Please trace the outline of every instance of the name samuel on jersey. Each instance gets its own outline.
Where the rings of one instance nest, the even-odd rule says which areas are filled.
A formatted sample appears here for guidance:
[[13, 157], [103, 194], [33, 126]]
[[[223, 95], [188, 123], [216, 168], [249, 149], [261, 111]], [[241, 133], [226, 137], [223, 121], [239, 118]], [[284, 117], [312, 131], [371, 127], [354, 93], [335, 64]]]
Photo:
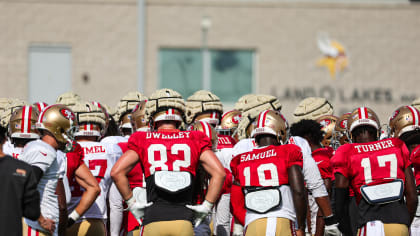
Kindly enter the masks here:
[[277, 155], [278, 154], [274, 151], [276, 150], [269, 150], [264, 152], [255, 154], [255, 153], [242, 154], [241, 157], [241, 162], [250, 161], [254, 160], [267, 158], [272, 157]]

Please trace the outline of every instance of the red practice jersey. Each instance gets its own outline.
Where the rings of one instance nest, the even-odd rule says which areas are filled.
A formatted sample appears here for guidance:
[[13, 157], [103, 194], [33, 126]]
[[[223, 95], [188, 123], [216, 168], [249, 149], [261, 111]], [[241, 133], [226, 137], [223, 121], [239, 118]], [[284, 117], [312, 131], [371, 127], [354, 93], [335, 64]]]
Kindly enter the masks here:
[[[136, 187], [145, 187], [145, 182], [142, 168], [141, 167], [140, 163], [137, 163], [134, 167], [127, 175], [128, 181], [129, 179], [130, 188], [132, 189]], [[118, 143], [118, 145], [121, 149], [124, 154], [128, 149], [128, 143], [126, 142], [121, 142], [123, 143]]]
[[76, 143], [72, 152], [66, 153], [67, 163], [67, 177], [69, 181], [69, 185], [73, 187], [74, 187], [74, 184], [78, 186], [79, 186], [75, 180], [74, 178], [74, 174], [77, 168], [84, 163], [84, 152], [80, 144]]
[[316, 163], [320, 172], [322, 179], [332, 179], [332, 169], [331, 165], [330, 160], [333, 155], [334, 150], [330, 147], [326, 147], [324, 148], [320, 148], [312, 152], [312, 156]]
[[416, 183], [416, 186], [419, 186], [420, 184], [420, 145], [418, 145], [412, 152], [410, 158], [411, 162], [413, 163], [415, 179]]
[[170, 171], [186, 171], [195, 176], [198, 163], [201, 153], [207, 150], [211, 150], [211, 141], [203, 132], [197, 131], [182, 131], [176, 130], [166, 131], [151, 132], [135, 132], [130, 138], [128, 142], [128, 149], [136, 151], [140, 158], [140, 162], [143, 167], [146, 179], [157, 171], [165, 170]]
[[218, 140], [217, 149], [232, 148], [233, 148], [236, 143], [236, 142], [232, 137], [228, 135], [224, 135], [218, 134]]
[[249, 186], [280, 186], [289, 183], [288, 178], [288, 170], [291, 166], [296, 165], [302, 167], [303, 162], [301, 149], [297, 146], [293, 144], [285, 144], [287, 145], [275, 146], [269, 146], [262, 148], [257, 148], [252, 151], [241, 154], [234, 157], [231, 163], [231, 167], [232, 173], [235, 179], [242, 187]]
[[388, 182], [394, 179], [400, 179], [405, 181], [405, 176], [404, 171], [411, 163], [409, 159], [409, 151], [403, 142], [396, 138], [390, 138], [388, 139], [366, 143], [361, 143], [345, 144], [337, 149], [334, 156], [334, 173], [340, 173], [350, 181], [350, 184], [355, 193], [357, 201], [359, 202], [362, 196], [361, 197], [360, 187], [364, 185], [374, 185]]

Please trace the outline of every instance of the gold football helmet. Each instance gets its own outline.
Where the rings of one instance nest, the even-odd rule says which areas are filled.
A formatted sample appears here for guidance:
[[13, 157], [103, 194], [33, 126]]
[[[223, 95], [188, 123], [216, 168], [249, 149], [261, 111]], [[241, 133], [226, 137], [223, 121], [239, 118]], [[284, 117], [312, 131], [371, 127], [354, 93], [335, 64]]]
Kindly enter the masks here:
[[220, 125], [216, 127], [216, 130], [219, 134], [232, 136], [234, 139], [236, 135], [236, 131], [238, 127], [242, 117], [240, 111], [236, 110], [230, 110], [232, 111], [225, 112], [222, 116]]
[[146, 102], [145, 100], [138, 103], [133, 110], [131, 114], [131, 123], [134, 130], [139, 131], [150, 131], [148, 120], [146, 116], [145, 110], [146, 108]]
[[296, 108], [293, 115], [294, 117], [295, 122], [297, 122], [303, 119], [316, 120], [320, 117], [326, 115], [332, 115], [333, 113], [333, 107], [325, 98], [315, 97], [308, 97], [301, 101], [297, 107]]
[[75, 115], [70, 108], [64, 105], [60, 104], [56, 104], [46, 107], [40, 114], [38, 120], [36, 124], [36, 128], [41, 131], [48, 131], [57, 141], [59, 145], [59, 149], [65, 152], [71, 151], [73, 146], [74, 134], [77, 130], [77, 123]]
[[403, 106], [395, 110], [390, 118], [389, 122], [390, 132], [391, 137], [395, 137], [397, 138], [401, 136], [403, 134], [407, 132], [415, 130], [419, 130], [420, 132], [420, 112], [413, 106]]
[[73, 106], [80, 102], [82, 102], [81, 99], [81, 97], [77, 94], [73, 92], [67, 92], [58, 96], [56, 100], [56, 104], [62, 104], [67, 106], [67, 107], [71, 109]]
[[218, 96], [217, 96], [209, 91], [203, 90], [199, 90], [189, 97], [186, 102], [186, 119], [187, 123], [191, 123], [197, 120], [205, 121], [214, 126], [218, 125], [223, 111], [223, 106]]
[[27, 105], [16, 109], [11, 116], [9, 124], [9, 133], [11, 138], [24, 139], [37, 139], [40, 137], [35, 125], [37, 121], [39, 113], [38, 113], [37, 109], [32, 106]]
[[270, 134], [276, 137], [278, 142], [282, 144], [286, 142], [287, 138], [288, 123], [284, 117], [280, 112], [271, 110], [266, 110], [259, 114], [256, 120], [256, 124], [254, 129], [251, 134], [251, 137], [254, 138], [259, 135], [264, 134]]
[[360, 107], [353, 110], [353, 111], [350, 115], [347, 121], [347, 132], [349, 133], [350, 139], [354, 139], [351, 135], [352, 131], [357, 127], [366, 125], [374, 127], [378, 132], [378, 136], [379, 138], [380, 128], [380, 122], [378, 117], [376, 113], [371, 109], [367, 107]]
[[324, 133], [323, 139], [322, 142], [321, 142], [324, 147], [332, 146], [333, 138], [332, 139], [334, 130], [338, 117], [331, 115], [325, 115], [327, 116], [322, 116], [316, 120], [322, 127], [321, 129]]
[[161, 89], [154, 92], [146, 102], [146, 116], [151, 120], [150, 122], [154, 123], [158, 121], [165, 121], [163, 120], [172, 121], [176, 121], [179, 127], [184, 120], [185, 104], [181, 94], [171, 89], [164, 88], [166, 89]]
[[339, 147], [341, 145], [343, 145], [347, 143], [350, 143], [349, 139], [347, 135], [347, 121], [351, 114], [352, 113], [345, 113], [338, 118], [335, 124], [333, 135], [333, 148], [335, 149]]
[[204, 121], [198, 121], [198, 120], [193, 123], [193, 124], [189, 126], [188, 130], [192, 131], [190, 130], [200, 131], [206, 134], [206, 136], [210, 139], [212, 143], [212, 147], [213, 151], [215, 151], [217, 150], [217, 146], [218, 140], [217, 133], [213, 126], [208, 123]]
[[95, 105], [91, 103], [86, 102], [82, 102], [73, 106], [73, 111], [76, 117], [78, 125], [78, 131], [73, 136], [95, 136], [100, 137], [104, 135], [105, 131], [106, 121], [106, 117], [102, 109]]
[[44, 102], [36, 102], [33, 104], [38, 110], [38, 112], [41, 112], [44, 108], [48, 106], [48, 104]]

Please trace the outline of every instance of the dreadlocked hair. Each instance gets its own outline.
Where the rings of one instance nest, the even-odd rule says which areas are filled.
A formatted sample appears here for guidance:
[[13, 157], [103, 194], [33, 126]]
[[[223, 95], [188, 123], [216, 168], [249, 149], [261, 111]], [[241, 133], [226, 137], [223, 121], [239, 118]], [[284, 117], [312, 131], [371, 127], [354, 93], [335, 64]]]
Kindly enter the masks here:
[[313, 120], [303, 119], [296, 123], [292, 124], [291, 128], [290, 129], [290, 134], [293, 136], [298, 136], [307, 138], [313, 143], [320, 143], [323, 139], [324, 132], [321, 130], [322, 126], [317, 122]]

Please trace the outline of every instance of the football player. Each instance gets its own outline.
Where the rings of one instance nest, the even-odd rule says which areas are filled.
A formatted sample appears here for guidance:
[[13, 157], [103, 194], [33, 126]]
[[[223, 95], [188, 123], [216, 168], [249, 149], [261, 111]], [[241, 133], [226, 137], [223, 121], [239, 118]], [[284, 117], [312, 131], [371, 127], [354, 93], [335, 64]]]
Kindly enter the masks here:
[[[112, 182], [110, 175], [111, 168], [119, 157], [122, 155], [121, 149], [116, 145], [109, 145], [98, 142], [99, 138], [103, 135], [105, 129], [106, 119], [105, 115], [101, 109], [91, 103], [81, 102], [72, 107], [78, 122], [78, 130], [74, 135], [76, 140], [81, 147], [84, 153], [84, 162], [98, 182], [100, 189], [100, 194], [96, 199], [92, 206], [84, 213], [76, 223], [67, 230], [67, 234], [72, 235], [106, 235], [106, 230], [105, 225], [107, 218], [107, 205], [106, 200], [109, 188]], [[77, 184], [72, 184], [72, 197], [69, 206], [71, 211], [80, 203], [84, 190]]]
[[[245, 219], [246, 235], [304, 235], [305, 226], [307, 201], [305, 197], [304, 185], [302, 171], [303, 159], [301, 150], [298, 146], [291, 144], [282, 145], [287, 139], [287, 135], [286, 131], [287, 127], [286, 122], [281, 114], [276, 111], [268, 110], [261, 113], [257, 118], [257, 124], [251, 135], [256, 141], [258, 147], [251, 151], [235, 156], [231, 162], [231, 167], [234, 178], [234, 184], [241, 187], [245, 195], [246, 218]], [[296, 232], [294, 223], [297, 219], [298, 224]]]
[[219, 98], [214, 94], [209, 91], [203, 90], [199, 90], [189, 97], [186, 102], [186, 120], [187, 124], [192, 124], [193, 122], [198, 120], [207, 122], [208, 123], [215, 127], [220, 123], [221, 116], [223, 112], [223, 106]]
[[36, 126], [41, 136], [40, 140], [32, 141], [26, 145], [19, 159], [32, 165], [38, 181], [38, 188], [41, 198], [41, 217], [36, 221], [25, 219], [27, 226], [24, 224], [24, 235], [48, 235], [46, 234], [60, 235], [64, 235], [67, 222], [67, 214], [65, 192], [62, 180], [66, 171], [61, 169], [57, 159], [57, 150], [62, 150], [67, 152], [72, 149], [73, 135], [76, 128], [73, 124], [76, 122], [74, 114], [69, 108], [63, 105], [49, 105], [40, 114]]
[[332, 143], [332, 147], [333, 147], [335, 151], [338, 147], [347, 143], [349, 143], [349, 140], [347, 134], [347, 120], [351, 113], [345, 113], [338, 117], [338, 118], [335, 124], [335, 126], [333, 132]]
[[[402, 106], [395, 110], [390, 118], [389, 122], [390, 132], [390, 136], [401, 139], [406, 145], [410, 153], [410, 159], [413, 165], [414, 171], [415, 180], [418, 192], [420, 188], [420, 119], [420, 114], [418, 110], [413, 106]], [[420, 206], [418, 206], [415, 217], [410, 227], [411, 235], [416, 236], [420, 235]]]
[[352, 112], [347, 122], [347, 128], [350, 138], [353, 143], [344, 145], [337, 149], [332, 160], [336, 184], [336, 210], [338, 218], [342, 219], [348, 199], [348, 187], [351, 186], [355, 193], [359, 216], [357, 224], [359, 235], [409, 235], [408, 228], [412, 221], [417, 207], [417, 197], [413, 175], [409, 158], [409, 152], [404, 142], [395, 138], [391, 138], [378, 141], [380, 124], [377, 116], [374, 111], [366, 107], [359, 107]]
[[122, 136], [126, 137], [128, 138], [133, 132], [133, 128], [131, 124], [131, 118], [130, 120], [131, 113], [134, 107], [141, 101], [143, 101], [147, 99], [146, 97], [139, 92], [135, 91], [136, 92], [130, 92], [122, 98], [121, 99], [118, 104], [117, 112], [116, 116], [118, 117], [118, 123]]
[[[137, 132], [129, 138], [128, 149], [112, 169], [112, 177], [123, 198], [126, 202], [130, 211], [138, 220], [144, 217], [143, 221], [144, 227], [143, 235], [193, 235], [193, 221], [194, 217], [196, 226], [210, 213], [222, 187], [225, 176], [224, 169], [211, 149], [211, 143], [208, 137], [200, 131], [180, 131], [176, 129], [181, 125], [185, 108], [184, 101], [179, 93], [170, 89], [161, 89], [154, 92], [146, 104], [146, 113], [152, 120], [152, 129], [158, 132]], [[135, 197], [129, 186], [127, 174], [138, 162], [141, 164], [146, 178], [147, 202], [144, 198], [145, 194]], [[196, 171], [199, 164], [203, 166], [206, 172], [211, 176], [203, 204], [192, 206], [195, 197], [193, 189]]]
[[37, 121], [39, 113], [37, 109], [32, 106], [27, 105], [16, 109], [11, 116], [9, 124], [9, 133], [12, 145], [13, 145], [11, 150], [4, 150], [16, 159], [17, 159], [22, 152], [24, 146], [29, 142], [39, 138], [39, 133], [37, 129], [36, 131], [35, 125]]
[[[291, 126], [290, 132], [292, 136], [296, 136], [303, 137], [308, 143], [311, 149], [311, 154], [317, 165], [323, 180], [328, 192], [330, 193], [331, 187], [332, 169], [330, 163], [330, 159], [333, 154], [333, 149], [329, 146], [323, 146], [322, 142], [326, 140], [324, 132], [322, 130], [322, 125], [317, 122], [313, 120], [309, 120], [303, 119], [296, 123]], [[324, 235], [324, 226], [325, 224], [322, 213], [311, 194], [309, 194], [308, 199], [309, 207], [311, 215], [311, 223], [310, 227], [312, 235]], [[327, 225], [327, 232], [330, 227], [331, 226]]]
[[[148, 120], [145, 113], [146, 101], [140, 101], [135, 107], [132, 111], [131, 116], [131, 124], [134, 130], [138, 132], [146, 132], [150, 131]], [[144, 175], [140, 163], [137, 163], [133, 169], [127, 174], [131, 190], [136, 193], [145, 193], [145, 189], [146, 185]], [[130, 235], [137, 236], [141, 236], [141, 226], [137, 219], [132, 215], [130, 211], [124, 211], [124, 231]], [[128, 143], [126, 142], [118, 143], [124, 154], [128, 149]], [[115, 188], [118, 193], [121, 202], [123, 201], [121, 196], [115, 186], [114, 184], [112, 189]], [[111, 192], [110, 194], [110, 204], [116, 204], [116, 199], [111, 202]], [[114, 217], [112, 214], [110, 218]]]

